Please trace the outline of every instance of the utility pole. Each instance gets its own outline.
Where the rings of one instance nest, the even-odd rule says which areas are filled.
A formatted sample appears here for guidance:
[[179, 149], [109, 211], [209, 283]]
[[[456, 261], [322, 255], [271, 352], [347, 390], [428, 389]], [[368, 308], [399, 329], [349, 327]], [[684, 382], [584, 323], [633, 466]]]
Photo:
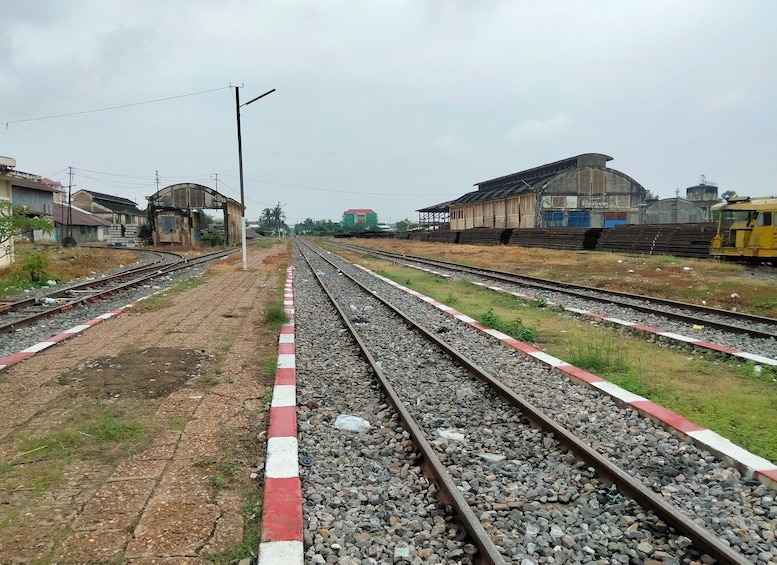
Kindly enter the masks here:
[[156, 188], [157, 192], [159, 191], [159, 187], [160, 179], [159, 175], [158, 170], [155, 171], [156, 183]]
[[218, 173], [214, 173], [215, 181], [215, 187], [214, 189], [217, 193], [218, 191]]
[[72, 197], [73, 177], [73, 167], [69, 165], [68, 201], [67, 224], [65, 231], [66, 235], [62, 242], [64, 247], [75, 245], [76, 243], [72, 236]]

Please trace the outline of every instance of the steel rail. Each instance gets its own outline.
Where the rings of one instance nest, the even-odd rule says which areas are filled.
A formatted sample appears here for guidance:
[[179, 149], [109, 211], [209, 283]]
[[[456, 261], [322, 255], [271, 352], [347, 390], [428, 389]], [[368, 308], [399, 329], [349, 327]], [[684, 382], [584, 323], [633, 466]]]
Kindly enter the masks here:
[[[366, 252], [400, 261], [411, 261], [443, 268], [454, 271], [478, 275], [498, 281], [521, 285], [554, 292], [558, 292], [589, 300], [600, 301], [605, 300], [609, 303], [645, 313], [656, 314], [693, 325], [699, 323], [709, 327], [733, 333], [743, 334], [762, 339], [777, 338], [777, 319], [709, 307], [666, 299], [633, 294], [527, 276], [496, 270], [469, 266], [438, 260], [377, 250], [370, 248], [336, 243], [341, 247], [362, 253]], [[775, 326], [775, 332], [764, 331], [754, 328], [747, 328], [710, 319], [706, 317], [699, 317], [660, 309], [661, 306], [686, 310], [707, 316], [720, 316], [743, 322]], [[650, 301], [650, 305], [637, 304], [631, 301]], [[598, 298], [587, 293], [600, 293], [605, 298]]]
[[[468, 369], [471, 374], [491, 387], [510, 404], [521, 410], [528, 420], [535, 425], [551, 433], [584, 461], [594, 467], [602, 477], [614, 483], [622, 493], [634, 499], [644, 507], [653, 511], [665, 521], [674, 527], [676, 531], [694, 541], [697, 548], [704, 551], [724, 565], [747, 565], [752, 564], [744, 555], [720, 541], [713, 532], [699, 525], [676, 507], [668, 503], [649, 488], [630, 475], [607, 458], [596, 451], [579, 437], [556, 422], [538, 408], [516, 393], [494, 376], [438, 337], [419, 325], [379, 295], [374, 289], [370, 289], [343, 271], [342, 273], [361, 288], [386, 306], [404, 321], [407, 326], [418, 332]], [[319, 255], [322, 259], [334, 267], [339, 268], [325, 256]]]
[[[79, 304], [99, 300], [137, 286], [153, 278], [185, 268], [214, 260], [234, 252], [235, 247], [188, 259], [178, 254], [167, 254], [177, 256], [177, 261], [159, 267], [158, 263], [130, 268], [97, 280], [81, 283], [40, 296], [12, 303], [6, 303], [6, 308], [0, 312], [0, 334], [6, 334], [19, 328], [31, 325], [43, 319], [71, 310]], [[44, 309], [13, 319], [14, 314], [29, 310], [42, 305]], [[56, 305], [46, 308], [45, 301], [47, 299], [59, 299]], [[82, 296], [74, 297], [70, 295], [74, 292], [82, 292]], [[115, 281], [126, 280], [120, 284]], [[126, 277], [135, 277], [128, 281]], [[101, 286], [100, 290], [94, 289]]]
[[301, 254], [306, 261], [321, 288], [326, 294], [359, 347], [361, 352], [371, 367], [382, 387], [389, 401], [397, 412], [404, 427], [410, 435], [413, 442], [424, 457], [423, 471], [434, 479], [443, 494], [441, 501], [454, 507], [463, 526], [469, 534], [480, 553], [480, 562], [484, 565], [499, 565], [507, 563], [490, 538], [472, 509], [459, 490], [445, 467], [439, 459], [417, 424], [389, 382], [377, 361], [372, 355], [345, 313], [325, 285], [299, 244]]

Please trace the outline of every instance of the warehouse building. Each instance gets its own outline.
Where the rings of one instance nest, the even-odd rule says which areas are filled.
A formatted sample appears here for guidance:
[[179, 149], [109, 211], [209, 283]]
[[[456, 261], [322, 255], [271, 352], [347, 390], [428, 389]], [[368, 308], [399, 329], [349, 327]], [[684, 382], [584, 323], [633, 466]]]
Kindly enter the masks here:
[[606, 167], [612, 157], [597, 153], [586, 153], [504, 176], [476, 183], [477, 189], [458, 198], [448, 205], [451, 231], [475, 228], [496, 228], [573, 227], [610, 227], [621, 224], [640, 224], [640, 210], [644, 207], [647, 191], [635, 180], [622, 172]]

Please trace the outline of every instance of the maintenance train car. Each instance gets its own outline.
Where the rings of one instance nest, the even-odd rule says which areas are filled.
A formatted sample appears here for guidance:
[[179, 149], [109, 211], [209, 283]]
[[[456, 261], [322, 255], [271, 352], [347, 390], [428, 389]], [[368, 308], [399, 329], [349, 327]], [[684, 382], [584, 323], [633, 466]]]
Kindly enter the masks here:
[[712, 207], [713, 214], [717, 214], [718, 218], [717, 233], [710, 244], [710, 254], [714, 257], [762, 262], [777, 259], [777, 197], [764, 197], [752, 198], [745, 196], [734, 196]]

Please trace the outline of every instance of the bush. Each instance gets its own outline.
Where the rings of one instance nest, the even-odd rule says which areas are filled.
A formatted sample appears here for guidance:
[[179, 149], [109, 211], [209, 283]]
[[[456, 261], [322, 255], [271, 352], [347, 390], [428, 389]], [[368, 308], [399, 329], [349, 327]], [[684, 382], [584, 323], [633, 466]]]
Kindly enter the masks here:
[[22, 257], [20, 264], [23, 271], [32, 283], [41, 284], [50, 278], [48, 272], [50, 266], [49, 261], [45, 254], [40, 252], [29, 252]]

